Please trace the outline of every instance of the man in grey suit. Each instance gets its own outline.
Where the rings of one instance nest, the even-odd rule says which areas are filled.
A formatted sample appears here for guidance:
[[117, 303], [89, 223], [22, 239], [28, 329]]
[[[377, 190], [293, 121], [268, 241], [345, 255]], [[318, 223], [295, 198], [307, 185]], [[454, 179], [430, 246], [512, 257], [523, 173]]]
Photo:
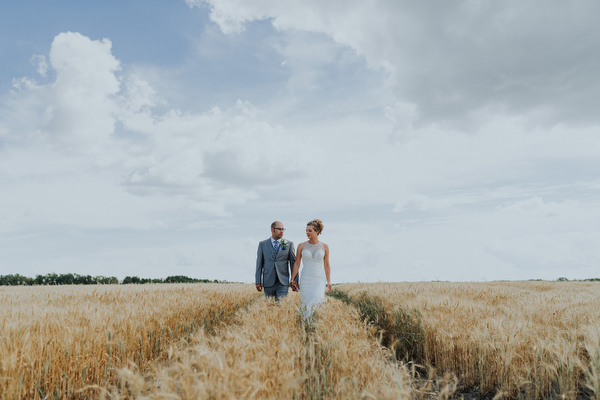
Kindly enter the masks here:
[[271, 237], [259, 243], [257, 254], [256, 269], [255, 277], [256, 289], [260, 292], [264, 288], [266, 298], [274, 298], [278, 301], [282, 298], [287, 296], [291, 272], [296, 258], [293, 242], [283, 239], [283, 234], [285, 230], [281, 222], [276, 221], [271, 224]]

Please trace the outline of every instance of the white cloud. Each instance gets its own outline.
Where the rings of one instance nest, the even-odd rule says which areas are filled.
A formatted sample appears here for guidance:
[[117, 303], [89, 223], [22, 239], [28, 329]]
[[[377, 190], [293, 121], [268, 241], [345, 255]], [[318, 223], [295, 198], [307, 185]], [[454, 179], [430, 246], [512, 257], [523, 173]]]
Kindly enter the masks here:
[[518, 264], [522, 268], [554, 268], [573, 269], [597, 266], [600, 261], [600, 251], [595, 247], [588, 246], [591, 242], [600, 239], [595, 234], [591, 236], [577, 233], [571, 233], [559, 235], [530, 234], [503, 240], [499, 239], [491, 242], [486, 247], [487, 251], [507, 261]]
[[554, 4], [550, 8], [542, 1], [523, 3], [515, 0], [501, 3], [478, 3], [470, 1], [451, 3], [440, 1], [432, 3], [412, 3], [382, 0], [370, 2], [354, 1], [301, 1], [286, 2], [272, 1], [250, 2], [239, 0], [186, 0], [190, 6], [209, 4], [211, 18], [226, 34], [241, 33], [246, 23], [269, 18], [277, 29], [316, 32], [328, 35], [335, 41], [352, 48], [374, 68], [388, 71], [399, 100], [417, 104], [421, 121], [451, 122], [454, 126], [469, 127], [473, 121], [467, 122], [471, 113], [490, 107], [503, 114], [526, 115], [540, 123], [551, 124], [568, 121], [578, 124], [598, 122], [596, 110], [588, 105], [598, 103], [600, 84], [594, 78], [600, 59], [593, 50], [600, 42], [600, 34], [593, 28], [599, 5], [592, 1], [585, 1], [574, 7], [568, 4]]
[[[327, 225], [324, 240], [332, 246], [334, 281], [447, 279], [451, 280], [577, 277], [558, 265], [577, 265], [578, 277], [593, 276], [599, 258], [593, 246], [600, 223], [597, 173], [600, 150], [597, 125], [597, 56], [591, 51], [599, 41], [594, 29], [587, 37], [580, 33], [592, 25], [595, 6], [586, 0], [578, 8], [509, 1], [501, 4], [464, 2], [411, 3], [379, 0], [367, 2], [187, 0], [220, 25], [199, 23], [191, 31], [185, 23], [178, 28], [192, 45], [172, 47], [164, 65], [134, 58], [140, 54], [122, 53], [124, 36], [106, 32], [115, 42], [115, 55], [109, 39], [93, 40], [79, 33], [58, 34], [48, 54], [33, 57], [31, 75], [16, 79], [0, 99], [0, 180], [5, 194], [0, 199], [4, 256], [21, 258], [13, 263], [58, 271], [60, 266], [95, 268], [126, 263], [128, 274], [164, 276], [165, 265], [191, 275], [217, 271], [223, 277], [251, 281], [256, 244], [274, 218], [285, 221], [291, 240], [303, 239], [304, 223], [317, 216]], [[230, 242], [245, 241], [241, 252], [231, 251]], [[586, 11], [590, 16], [571, 21], [572, 15]], [[547, 25], [552, 20], [561, 21], [555, 31]]]
[[[18, 80], [13, 91], [2, 101], [6, 107], [2, 124], [8, 140], [14, 143], [43, 142], [65, 150], [72, 148], [95, 148], [97, 152], [101, 146], [106, 145], [114, 131], [116, 107], [112, 98], [119, 90], [120, 84], [114, 73], [120, 69], [119, 62], [111, 55], [111, 44], [110, 40], [94, 41], [78, 33], [66, 32], [56, 36], [50, 49], [49, 66], [56, 73], [54, 82], [47, 84], [38, 84], [32, 79], [26, 77]], [[46, 74], [45, 57], [39, 56], [41, 73]]]
[[431, 199], [427, 196], [418, 194], [413, 194], [410, 198], [403, 202], [397, 203], [396, 204], [392, 212], [401, 212], [407, 210], [420, 210], [422, 211], [430, 209], [432, 205]]
[[303, 31], [291, 31], [283, 33], [281, 38], [272, 44], [273, 48], [285, 59], [284, 64], [290, 75], [287, 85], [290, 97], [297, 97], [301, 99], [302, 94], [308, 92], [327, 93], [336, 77], [334, 71], [341, 66], [359, 61], [357, 56], [350, 49], [331, 40], [328, 36], [318, 33]]
[[168, 194], [185, 196], [195, 201], [222, 204], [239, 204], [256, 197], [256, 190], [263, 186], [277, 186], [281, 181], [300, 176], [300, 160], [293, 156], [305, 146], [280, 127], [274, 127], [260, 119], [260, 112], [247, 102], [240, 101], [228, 111], [217, 108], [203, 114], [185, 114], [173, 111], [162, 117], [155, 118], [144, 147], [131, 152], [133, 157], [127, 164], [132, 167], [125, 184], [129, 191], [141, 195]]
[[30, 63], [37, 67], [37, 71], [40, 76], [44, 78], [48, 76], [47, 75], [49, 69], [49, 65], [47, 60], [45, 56], [41, 55], [35, 55], [30, 59]]
[[394, 122], [394, 127], [390, 136], [390, 142], [394, 143], [398, 142], [403, 143], [409, 142], [414, 138], [416, 133], [413, 125], [418, 117], [418, 112], [417, 107], [415, 104], [403, 102], [397, 102], [392, 106], [385, 107], [384, 111], [387, 118]]
[[496, 209], [501, 212], [510, 213], [516, 213], [524, 215], [528, 215], [545, 217], [549, 217], [561, 215], [570, 212], [579, 205], [579, 202], [574, 200], [566, 200], [561, 203], [553, 202], [545, 203], [542, 197], [536, 197], [511, 203], [507, 205], [499, 206]]
[[[57, 158], [68, 157], [72, 167], [95, 175], [94, 169], [99, 168], [103, 175], [112, 177], [115, 189], [146, 197], [185, 199], [187, 212], [214, 215], [231, 215], [226, 209], [227, 205], [244, 203], [257, 197], [257, 191], [264, 187], [274, 187], [302, 176], [305, 169], [301, 164], [314, 159], [297, 157], [298, 152], [306, 153], [306, 145], [280, 126], [273, 125], [262, 118], [261, 111], [248, 102], [240, 100], [228, 109], [214, 108], [206, 112], [195, 113], [170, 110], [163, 114], [155, 114], [155, 106], [165, 104], [156, 91], [145, 81], [127, 71], [120, 71], [120, 62], [111, 53], [111, 42], [107, 39], [94, 41], [78, 33], [57, 34], [50, 51], [50, 66], [56, 74], [55, 82], [40, 84], [27, 78], [4, 100], [8, 107], [6, 122], [0, 124], [6, 138], [16, 146], [4, 149], [9, 153], [21, 147], [40, 148], [50, 144], [50, 150], [41, 151], [42, 159], [38, 160], [38, 168], [29, 172], [29, 177], [47, 173], [39, 162], [54, 164]], [[54, 193], [68, 205], [76, 192], [71, 190]], [[59, 188], [62, 177], [50, 175], [47, 184]], [[75, 215], [62, 219], [76, 224], [77, 218], [86, 219], [84, 215]]]
[[120, 69], [120, 63], [111, 53], [112, 43], [107, 39], [93, 41], [78, 33], [67, 32], [56, 35], [50, 53], [50, 65], [56, 73], [56, 80], [48, 89], [47, 107], [44, 112], [44, 125], [48, 134], [62, 141], [92, 143], [105, 143], [114, 131], [115, 119], [114, 114], [116, 109], [111, 97], [119, 92], [120, 83], [114, 73]]

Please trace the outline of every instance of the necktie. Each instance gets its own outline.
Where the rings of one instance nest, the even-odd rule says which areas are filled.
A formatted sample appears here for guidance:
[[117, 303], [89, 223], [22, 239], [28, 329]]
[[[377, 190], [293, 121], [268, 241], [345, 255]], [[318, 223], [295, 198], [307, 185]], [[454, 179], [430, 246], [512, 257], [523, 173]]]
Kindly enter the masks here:
[[274, 250], [277, 251], [279, 246], [279, 242], [277, 241], [276, 240], [273, 244]]

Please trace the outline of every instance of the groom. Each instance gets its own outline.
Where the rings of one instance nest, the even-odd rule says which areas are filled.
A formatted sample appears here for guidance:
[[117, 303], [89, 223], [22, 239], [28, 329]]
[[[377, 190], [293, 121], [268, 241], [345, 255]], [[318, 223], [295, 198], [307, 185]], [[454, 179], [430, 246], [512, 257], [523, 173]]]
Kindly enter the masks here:
[[291, 271], [296, 259], [293, 243], [282, 238], [285, 230], [281, 222], [276, 221], [271, 224], [271, 237], [259, 243], [257, 254], [256, 269], [255, 277], [256, 289], [260, 292], [264, 288], [266, 298], [274, 298], [278, 301], [282, 298], [287, 296]]

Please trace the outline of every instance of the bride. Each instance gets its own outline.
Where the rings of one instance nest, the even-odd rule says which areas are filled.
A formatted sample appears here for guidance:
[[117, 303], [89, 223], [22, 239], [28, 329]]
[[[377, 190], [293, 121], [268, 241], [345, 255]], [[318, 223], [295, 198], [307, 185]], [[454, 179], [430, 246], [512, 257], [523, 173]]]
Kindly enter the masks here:
[[299, 244], [297, 251], [297, 256], [293, 268], [291, 277], [292, 289], [297, 290], [298, 283], [295, 280], [299, 270], [301, 259], [303, 267], [299, 282], [301, 297], [301, 301], [305, 317], [309, 316], [317, 305], [322, 302], [325, 296], [325, 288], [324, 283], [327, 282], [327, 290], [331, 291], [330, 269], [329, 258], [329, 248], [327, 244], [319, 241], [318, 237], [321, 233], [323, 229], [323, 224], [319, 219], [314, 219], [307, 224], [306, 233], [309, 241]]

